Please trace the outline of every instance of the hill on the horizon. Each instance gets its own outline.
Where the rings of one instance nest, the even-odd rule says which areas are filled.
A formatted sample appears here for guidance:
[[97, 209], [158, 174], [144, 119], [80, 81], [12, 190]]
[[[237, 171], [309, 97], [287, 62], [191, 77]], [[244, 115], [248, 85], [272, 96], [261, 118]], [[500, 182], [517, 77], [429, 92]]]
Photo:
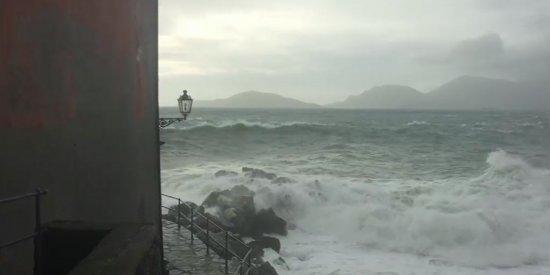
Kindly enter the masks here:
[[395, 85], [387, 85], [375, 87], [358, 95], [350, 96], [345, 101], [327, 105], [327, 107], [359, 109], [414, 109], [467, 110], [493, 109], [500, 110], [550, 110], [550, 89], [527, 83], [522, 83], [499, 79], [469, 76], [462, 76], [449, 81], [438, 88], [428, 93], [422, 93], [410, 87]]
[[479, 109], [516, 110], [546, 110], [550, 109], [550, 90], [533, 84], [516, 82], [500, 79], [494, 79], [481, 77], [465, 76], [454, 79], [444, 84], [430, 93], [426, 94], [427, 99], [426, 103], [431, 104], [427, 107], [436, 107], [439, 109], [451, 109], [455, 110], [460, 109], [472, 110]]
[[423, 95], [424, 94], [408, 86], [396, 85], [383, 85], [374, 87], [358, 95], [349, 96], [345, 101], [330, 104], [326, 107], [363, 109], [397, 109], [410, 108], [416, 105]]
[[197, 101], [194, 105], [197, 107], [220, 108], [293, 108], [297, 109], [302, 108], [317, 108], [322, 107], [316, 104], [308, 103], [275, 94], [255, 91], [246, 91], [248, 92], [243, 92], [224, 99], [204, 100]]
[[430, 110], [480, 110], [484, 109], [507, 110], [550, 110], [550, 89], [528, 83], [522, 83], [505, 80], [471, 76], [461, 76], [446, 83], [428, 93], [423, 93], [411, 87], [400, 85], [384, 85], [371, 88], [358, 95], [352, 95], [343, 101], [322, 106], [305, 102], [271, 93], [252, 91], [243, 92], [224, 99], [206, 100], [197, 100], [194, 105], [198, 107], [221, 108], [283, 108], [298, 109], [328, 107], [333, 108], [356, 109], [407, 109]]

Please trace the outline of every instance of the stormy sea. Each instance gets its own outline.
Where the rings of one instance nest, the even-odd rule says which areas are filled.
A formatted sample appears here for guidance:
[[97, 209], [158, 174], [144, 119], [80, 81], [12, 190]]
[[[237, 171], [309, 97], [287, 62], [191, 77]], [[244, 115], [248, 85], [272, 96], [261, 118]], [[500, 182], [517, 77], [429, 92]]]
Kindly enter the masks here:
[[[185, 123], [172, 125], [161, 131], [162, 191], [199, 204], [213, 191], [243, 185], [255, 192], [255, 209], [271, 208], [290, 224], [287, 236], [279, 237], [285, 266], [274, 266], [280, 274], [550, 274], [550, 112], [465, 111], [461, 112], [435, 111], [336, 110], [330, 109], [295, 110], [203, 109], [196, 108]], [[247, 177], [241, 172], [243, 167], [257, 168], [286, 179], [279, 181]], [[161, 116], [178, 116], [176, 108], [161, 108]], [[237, 172], [226, 176], [214, 176], [220, 170]]]

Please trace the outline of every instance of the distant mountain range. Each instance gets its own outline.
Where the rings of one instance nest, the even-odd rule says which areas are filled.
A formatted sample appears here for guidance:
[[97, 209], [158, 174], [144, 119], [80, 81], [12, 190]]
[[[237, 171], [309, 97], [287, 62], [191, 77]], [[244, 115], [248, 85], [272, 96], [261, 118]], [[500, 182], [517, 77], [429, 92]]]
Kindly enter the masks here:
[[422, 93], [410, 87], [405, 86], [389, 85], [375, 87], [358, 95], [350, 96], [345, 101], [327, 105], [328, 107], [361, 109], [365, 108], [394, 109], [431, 109], [454, 110], [471, 110], [488, 109], [511, 110], [550, 110], [550, 89], [526, 83], [521, 83], [498, 79], [468, 76], [462, 76], [447, 83], [428, 93]]
[[[428, 93], [423, 93], [408, 86], [394, 85], [386, 85], [374, 87], [358, 95], [353, 95], [342, 101], [326, 105], [323, 107], [358, 109], [417, 109], [450, 110], [476, 110], [485, 109], [508, 110], [550, 110], [550, 89], [528, 83], [521, 83], [504, 80], [470, 76], [462, 76], [448, 82]], [[198, 101], [195, 106], [204, 107], [249, 108], [319, 108], [323, 106], [304, 102], [270, 93], [264, 93], [253, 91], [236, 94], [230, 98], [205, 101]]]
[[246, 91], [248, 92], [243, 92], [224, 99], [196, 101], [195, 106], [199, 107], [222, 108], [294, 108], [298, 109], [313, 108], [318, 108], [322, 106], [310, 103], [306, 103], [298, 100], [281, 96], [276, 94], [253, 91]]
[[539, 86], [528, 83], [521, 83], [498, 79], [494, 79], [478, 77], [464, 76], [455, 79], [443, 85], [426, 95], [424, 102], [424, 106], [434, 109], [490, 109], [513, 110], [550, 110], [550, 88]]
[[383, 85], [374, 87], [358, 95], [352, 95], [343, 101], [326, 105], [327, 107], [340, 108], [367, 109], [402, 109], [419, 107], [424, 94], [408, 86], [394, 85]]

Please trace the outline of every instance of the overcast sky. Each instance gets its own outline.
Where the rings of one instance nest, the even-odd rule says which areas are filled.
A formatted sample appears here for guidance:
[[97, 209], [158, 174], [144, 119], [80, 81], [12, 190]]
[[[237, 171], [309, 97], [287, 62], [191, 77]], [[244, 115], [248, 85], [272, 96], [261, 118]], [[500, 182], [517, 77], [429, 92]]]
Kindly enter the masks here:
[[210, 99], [227, 97], [243, 91], [252, 90], [271, 92], [314, 103], [326, 103], [342, 100], [350, 94], [358, 94], [372, 86], [386, 84], [404, 84], [426, 92], [455, 77], [466, 74], [522, 81], [547, 81], [550, 76], [550, 1], [544, 0], [345, 0], [249, 0], [159, 0], [159, 43], [160, 105], [175, 105], [177, 96], [182, 89], [187, 89], [195, 99]]

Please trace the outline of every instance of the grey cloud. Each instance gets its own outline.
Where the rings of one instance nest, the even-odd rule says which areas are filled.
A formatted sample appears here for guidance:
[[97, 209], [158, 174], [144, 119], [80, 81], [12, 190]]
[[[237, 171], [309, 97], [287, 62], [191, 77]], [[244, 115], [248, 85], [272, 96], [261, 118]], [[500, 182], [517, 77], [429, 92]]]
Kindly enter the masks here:
[[[235, 93], [251, 89], [279, 93], [286, 96], [319, 103], [335, 101], [350, 94], [356, 94], [374, 85], [391, 84], [402, 84], [426, 91], [449, 79], [466, 74], [531, 81], [544, 81], [550, 73], [550, 59], [547, 47], [550, 43], [548, 1], [523, 1], [485, 0], [481, 1], [427, 0], [416, 2], [404, 0], [370, 1], [356, 0], [339, 3], [335, 1], [292, 0], [270, 1], [261, 0], [249, 1], [206, 0], [202, 1], [160, 0], [160, 34], [171, 39], [171, 46], [160, 47], [161, 70], [173, 70], [172, 74], [160, 75], [160, 104], [173, 104], [173, 91], [180, 91], [184, 87], [199, 94], [199, 98], [208, 99], [230, 96]], [[249, 29], [243, 34], [239, 27], [253, 22], [226, 24], [227, 17], [215, 23], [219, 16], [239, 14], [244, 15], [275, 11], [304, 11], [304, 27], [292, 28], [284, 16], [270, 20], [286, 25], [282, 28], [270, 26]], [[181, 36], [181, 20], [195, 20], [223, 34], [235, 32], [240, 36], [235, 39], [231, 36], [187, 37]], [[302, 18], [287, 18], [301, 23]], [[179, 70], [179, 66], [188, 66], [188, 70]], [[213, 18], [212, 23], [204, 18]]]
[[548, 45], [550, 41], [549, 37], [537, 39], [533, 42], [525, 43], [519, 47], [508, 47], [499, 34], [495, 33], [489, 33], [478, 37], [461, 41], [457, 43], [451, 51], [449, 58], [442, 64], [449, 64], [465, 74], [483, 75], [487, 76], [500, 77], [518, 81], [547, 82], [550, 74], [550, 51], [543, 45]]
[[452, 58], [462, 60], [469, 62], [485, 62], [500, 58], [504, 53], [504, 49], [503, 42], [500, 36], [496, 33], [487, 33], [487, 34], [471, 39], [464, 40], [458, 43], [451, 52]]

